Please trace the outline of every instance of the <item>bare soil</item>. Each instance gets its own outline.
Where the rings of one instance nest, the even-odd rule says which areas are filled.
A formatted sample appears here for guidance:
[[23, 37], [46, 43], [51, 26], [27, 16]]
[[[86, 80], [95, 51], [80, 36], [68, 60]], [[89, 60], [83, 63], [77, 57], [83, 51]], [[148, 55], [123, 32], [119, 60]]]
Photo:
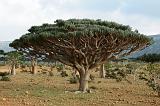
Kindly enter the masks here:
[[[146, 86], [144, 81], [137, 80], [133, 80], [133, 78], [131, 75], [128, 79], [133, 83], [131, 84], [125, 81], [119, 82], [114, 81], [116, 80], [110, 79], [103, 79], [96, 77], [95, 80], [90, 82], [89, 85], [92, 89], [93, 88], [91, 93], [80, 93], [75, 91], [78, 89], [78, 84], [70, 84], [68, 80], [70, 79], [70, 76], [66, 77], [65, 78], [60, 76], [58, 72], [54, 68], [54, 76], [49, 76], [48, 73], [43, 72], [40, 72], [36, 75], [32, 75], [31, 73], [27, 72], [20, 72], [20, 68], [19, 70], [18, 68], [16, 76], [10, 76], [11, 80], [12, 81], [0, 81], [0, 106], [160, 106], [160, 98], [157, 97], [157, 93], [147, 86]], [[0, 66], [0, 71], [8, 71], [8, 67], [4, 66]], [[95, 71], [94, 75], [99, 75]]]

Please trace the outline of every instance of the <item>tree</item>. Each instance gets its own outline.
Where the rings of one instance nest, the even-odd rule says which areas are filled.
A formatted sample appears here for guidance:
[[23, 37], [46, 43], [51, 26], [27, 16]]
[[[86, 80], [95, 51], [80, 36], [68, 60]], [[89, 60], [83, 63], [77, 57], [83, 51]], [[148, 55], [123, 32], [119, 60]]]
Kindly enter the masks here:
[[160, 61], [160, 54], [156, 54], [154, 53], [152, 54], [145, 54], [137, 58], [137, 60], [141, 60], [141, 61], [153, 63], [158, 62]]
[[56, 20], [54, 24], [44, 24], [41, 26], [34, 26], [29, 29], [29, 33], [25, 34], [19, 39], [17, 39], [10, 44], [10, 46], [18, 50], [28, 52], [33, 52], [37, 55], [46, 57], [55, 60], [57, 60], [66, 65], [68, 65], [76, 69], [79, 73], [80, 77], [80, 81], [79, 90], [82, 91], [88, 91], [88, 82], [91, 70], [101, 64], [105, 63], [106, 61], [116, 57], [127, 55], [133, 52], [144, 48], [149, 45], [151, 40], [146, 36], [134, 31], [132, 31], [131, 27], [112, 22], [98, 20], [82, 19], [70, 19], [68, 20]]
[[5, 64], [5, 58], [6, 52], [5, 54], [4, 50], [0, 50], [0, 61], [4, 61]]
[[8, 52], [7, 55], [7, 60], [11, 67], [11, 75], [15, 75], [16, 73], [16, 72], [15, 68], [18, 63], [20, 63], [20, 58], [21, 60], [22, 54], [20, 52], [14, 51], [10, 51], [12, 52]]
[[4, 50], [0, 50], [0, 55], [3, 55], [5, 53]]

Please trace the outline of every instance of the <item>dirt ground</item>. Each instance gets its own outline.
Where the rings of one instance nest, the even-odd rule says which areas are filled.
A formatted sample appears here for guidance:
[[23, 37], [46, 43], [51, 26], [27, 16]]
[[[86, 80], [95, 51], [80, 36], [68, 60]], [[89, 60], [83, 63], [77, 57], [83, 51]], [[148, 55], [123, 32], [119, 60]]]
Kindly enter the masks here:
[[[54, 75], [55, 76], [50, 76], [46, 73], [41, 73], [40, 71], [37, 75], [33, 75], [28, 72], [19, 72], [19, 69], [15, 76], [10, 76], [11, 80], [12, 81], [0, 81], [0, 106], [160, 106], [160, 98], [158, 98], [156, 92], [152, 91], [152, 89], [147, 86], [146, 86], [144, 81], [137, 80], [133, 80], [133, 76], [129, 77], [129, 80], [133, 83], [131, 84], [125, 81], [119, 82], [114, 81], [116, 80], [108, 79], [103, 79], [96, 77], [94, 81], [90, 82], [89, 85], [92, 89], [93, 88], [91, 93], [80, 93], [75, 91], [78, 89], [78, 84], [70, 84], [68, 80], [70, 79], [70, 76], [65, 78], [60, 76], [56, 70], [55, 68]], [[8, 67], [4, 66], [0, 66], [0, 71], [8, 71]], [[93, 74], [97, 74], [99, 73], [95, 73]]]

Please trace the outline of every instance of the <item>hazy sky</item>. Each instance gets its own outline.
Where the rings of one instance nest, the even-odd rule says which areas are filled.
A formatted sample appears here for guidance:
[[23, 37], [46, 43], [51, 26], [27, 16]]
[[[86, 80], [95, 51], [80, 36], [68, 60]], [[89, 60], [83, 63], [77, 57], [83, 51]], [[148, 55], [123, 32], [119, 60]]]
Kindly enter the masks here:
[[0, 41], [6, 41], [13, 40], [20, 37], [21, 35], [26, 33], [29, 28], [34, 25], [40, 25], [43, 23], [53, 23], [57, 19], [81, 18], [86, 18], [99, 19], [113, 21], [123, 24], [129, 25], [135, 29], [138, 29], [141, 33], [149, 35], [152, 35], [160, 33], [160, 0], [0, 0]]

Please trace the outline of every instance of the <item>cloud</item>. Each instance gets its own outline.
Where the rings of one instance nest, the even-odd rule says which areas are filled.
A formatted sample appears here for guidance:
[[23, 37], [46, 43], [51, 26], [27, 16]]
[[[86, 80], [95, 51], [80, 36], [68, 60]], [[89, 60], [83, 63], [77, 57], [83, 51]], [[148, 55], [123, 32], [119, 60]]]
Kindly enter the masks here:
[[160, 1], [158, 0], [126, 0], [125, 5], [123, 8], [123, 11], [128, 14], [140, 14], [144, 15], [148, 17], [152, 17], [154, 18], [158, 17], [156, 18], [160, 17], [159, 11], [160, 7], [159, 9]]
[[[119, 23], [126, 24], [131, 26], [135, 29], [137, 29], [141, 32], [145, 34], [155, 34], [160, 33], [159, 31], [160, 21], [158, 17], [158, 15], [153, 15], [154, 7], [150, 7], [151, 11], [151, 13], [147, 13], [145, 10], [145, 5], [147, 5], [144, 0], [138, 2], [138, 0], [1, 0], [0, 3], [0, 33], [0, 40], [13, 40], [19, 37], [23, 34], [26, 33], [29, 28], [34, 25], [40, 25], [43, 23], [53, 23], [57, 19], [81, 18], [101, 19], [106, 20], [115, 21]], [[144, 10], [139, 11], [134, 8], [133, 8], [136, 4], [138, 9], [142, 4], [144, 7], [140, 7]]]

